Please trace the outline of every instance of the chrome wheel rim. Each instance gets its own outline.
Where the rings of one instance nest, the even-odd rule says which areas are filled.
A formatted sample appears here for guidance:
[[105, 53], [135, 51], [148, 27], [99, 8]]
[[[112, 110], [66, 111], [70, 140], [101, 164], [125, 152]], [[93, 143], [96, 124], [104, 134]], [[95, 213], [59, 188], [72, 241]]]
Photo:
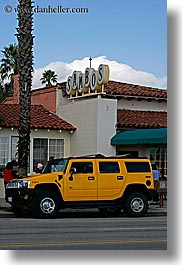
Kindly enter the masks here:
[[51, 198], [47, 198], [49, 197], [45, 198], [41, 201], [40, 206], [41, 211], [46, 214], [50, 214], [51, 213], [55, 210], [55, 205], [56, 207], [54, 200]]
[[144, 204], [143, 200], [139, 197], [136, 197], [132, 199], [131, 203], [131, 207], [132, 211], [137, 213], [141, 212], [144, 208]]

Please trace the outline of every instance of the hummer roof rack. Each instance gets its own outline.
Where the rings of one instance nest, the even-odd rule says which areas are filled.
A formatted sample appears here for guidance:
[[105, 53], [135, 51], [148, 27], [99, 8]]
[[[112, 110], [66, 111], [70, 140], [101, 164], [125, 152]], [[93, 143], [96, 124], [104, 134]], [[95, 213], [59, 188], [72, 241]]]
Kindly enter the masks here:
[[129, 153], [121, 155], [106, 156], [102, 154], [91, 154], [79, 156], [71, 156], [67, 158], [72, 159], [79, 159], [84, 158], [86, 159], [89, 158], [87, 159], [92, 158], [103, 158], [107, 159], [118, 158], [116, 159], [122, 158], [120, 159], [124, 158], [139, 159], [148, 159], [148, 157], [136, 157]]

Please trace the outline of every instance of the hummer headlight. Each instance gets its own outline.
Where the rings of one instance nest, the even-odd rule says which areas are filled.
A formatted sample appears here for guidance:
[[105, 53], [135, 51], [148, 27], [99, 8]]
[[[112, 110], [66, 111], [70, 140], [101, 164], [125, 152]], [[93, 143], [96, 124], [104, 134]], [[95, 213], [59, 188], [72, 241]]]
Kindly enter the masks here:
[[30, 184], [30, 181], [26, 180], [16, 180], [8, 182], [7, 186], [5, 187], [8, 189], [15, 188], [19, 189], [20, 188], [29, 188]]
[[30, 181], [25, 180], [27, 181], [24, 180], [20, 182], [20, 188], [29, 188], [30, 184]]

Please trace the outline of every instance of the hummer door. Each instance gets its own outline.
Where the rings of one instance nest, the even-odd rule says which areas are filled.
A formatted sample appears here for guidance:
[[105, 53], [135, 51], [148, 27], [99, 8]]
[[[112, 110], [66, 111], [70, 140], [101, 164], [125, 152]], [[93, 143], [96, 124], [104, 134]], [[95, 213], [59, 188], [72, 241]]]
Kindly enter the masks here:
[[122, 192], [122, 188], [125, 180], [124, 175], [121, 171], [118, 161], [114, 160], [99, 160], [98, 162], [97, 160], [98, 176], [98, 200], [109, 200], [116, 199], [120, 196]]
[[[64, 200], [69, 201], [78, 200], [76, 201], [89, 200], [95, 200], [97, 197], [97, 179], [94, 165], [95, 161], [93, 160], [80, 161], [80, 158], [78, 161], [76, 160], [70, 164], [68, 168], [68, 172], [64, 181]], [[73, 169], [77, 170], [76, 171], [75, 173]]]

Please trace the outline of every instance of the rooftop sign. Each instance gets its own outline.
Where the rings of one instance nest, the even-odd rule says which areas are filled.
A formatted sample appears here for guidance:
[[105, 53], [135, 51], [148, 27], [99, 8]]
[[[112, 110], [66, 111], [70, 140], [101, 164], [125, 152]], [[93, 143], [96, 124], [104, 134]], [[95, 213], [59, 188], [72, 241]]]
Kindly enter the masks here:
[[98, 69], [99, 70], [96, 70], [92, 68], [86, 68], [85, 73], [83, 73], [80, 71], [74, 71], [72, 75], [68, 77], [66, 85], [66, 91], [67, 95], [73, 96], [75, 95], [89, 93], [97, 91], [100, 88], [109, 81], [109, 66], [107, 65], [101, 64]]

